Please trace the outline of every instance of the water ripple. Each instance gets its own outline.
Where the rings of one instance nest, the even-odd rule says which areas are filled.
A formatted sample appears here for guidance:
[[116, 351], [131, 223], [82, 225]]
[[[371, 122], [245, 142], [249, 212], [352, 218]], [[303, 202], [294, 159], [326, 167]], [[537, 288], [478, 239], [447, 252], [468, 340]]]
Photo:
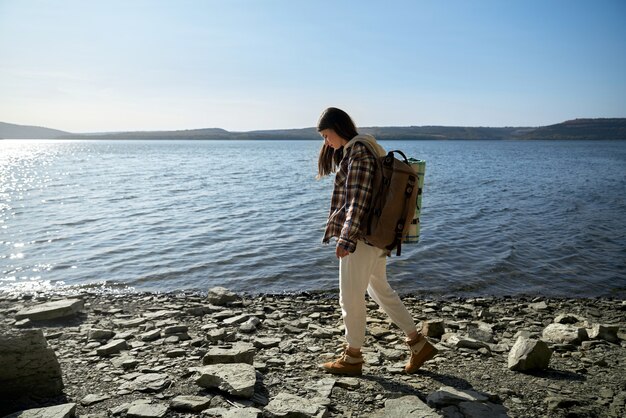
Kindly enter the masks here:
[[[216, 284], [247, 292], [272, 292], [337, 289], [337, 263], [332, 246], [320, 245], [332, 187], [332, 178], [314, 180], [319, 142], [181, 141], [1, 141], [0, 150], [0, 290], [43, 291], [84, 286], [114, 292], [124, 288], [163, 291], [207, 288]], [[419, 141], [382, 143], [428, 161], [420, 245], [403, 247], [403, 257], [389, 259], [389, 279], [399, 291], [415, 291], [430, 295], [541, 294], [556, 296], [626, 295], [626, 200], [626, 142]]]

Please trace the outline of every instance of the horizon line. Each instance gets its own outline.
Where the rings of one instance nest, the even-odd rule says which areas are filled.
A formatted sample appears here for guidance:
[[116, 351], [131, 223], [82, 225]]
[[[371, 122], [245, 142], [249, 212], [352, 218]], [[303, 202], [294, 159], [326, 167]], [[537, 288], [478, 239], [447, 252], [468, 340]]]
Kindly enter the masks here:
[[[224, 128], [216, 127], [189, 128], [177, 129], [156, 129], [152, 130], [148, 129], [129, 130], [107, 131], [76, 132], [66, 131], [61, 129], [38, 125], [26, 125], [0, 121], [2, 123], [23, 127], [48, 129], [60, 131], [67, 134], [86, 135], [109, 134], [137, 133], [160, 132], [179, 132], [203, 130], [221, 130], [230, 133], [246, 133], [270, 131], [301, 130], [314, 129], [317, 127], [313, 126], [295, 128], [280, 128], [264, 129], [242, 130], [228, 130]], [[571, 121], [584, 120], [621, 119], [626, 119], [626, 117], [579, 117], [558, 122], [546, 125], [508, 125], [500, 126], [478, 125], [436, 125], [432, 124], [418, 125], [374, 125], [357, 127], [357, 129], [386, 128], [432, 127], [461, 128], [536, 128], [550, 126]]]

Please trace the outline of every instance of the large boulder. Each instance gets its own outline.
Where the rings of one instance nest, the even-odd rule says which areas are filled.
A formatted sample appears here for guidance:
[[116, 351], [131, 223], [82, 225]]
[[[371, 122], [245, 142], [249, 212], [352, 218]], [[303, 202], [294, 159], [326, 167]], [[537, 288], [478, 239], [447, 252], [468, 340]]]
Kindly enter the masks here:
[[76, 407], [76, 403], [68, 403], [49, 407], [30, 409], [18, 412], [6, 416], [3, 418], [69, 418], [75, 416]]
[[563, 344], [570, 344], [577, 345], [588, 339], [587, 331], [584, 328], [572, 325], [556, 323], [552, 323], [543, 330], [542, 339], [548, 342]]
[[207, 299], [209, 303], [216, 305], [225, 305], [230, 302], [236, 301], [238, 298], [236, 294], [227, 289], [223, 287], [212, 287], [208, 291]]
[[73, 316], [80, 312], [84, 306], [84, 301], [80, 299], [64, 299], [66, 300], [53, 301], [33, 306], [22, 310], [16, 313], [15, 317], [18, 321], [27, 318], [34, 321], [41, 320], [51, 320]]
[[59, 363], [53, 349], [49, 348], [47, 342], [41, 329], [16, 330], [2, 330], [0, 338], [0, 394], [8, 399], [14, 396], [26, 395], [40, 397], [53, 397], [61, 394], [63, 387], [62, 375]]
[[552, 353], [552, 352], [546, 343], [540, 340], [530, 339], [523, 336], [520, 336], [511, 350], [508, 357], [508, 369], [515, 371], [520, 371], [539, 370], [548, 368]]

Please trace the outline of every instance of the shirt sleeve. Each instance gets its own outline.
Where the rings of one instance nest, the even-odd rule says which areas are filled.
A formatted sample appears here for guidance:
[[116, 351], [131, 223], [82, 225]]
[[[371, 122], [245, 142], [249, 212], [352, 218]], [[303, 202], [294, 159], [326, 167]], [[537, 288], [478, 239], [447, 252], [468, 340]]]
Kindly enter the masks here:
[[365, 146], [361, 144], [355, 144], [352, 148], [349, 158], [348, 172], [346, 179], [345, 213], [346, 217], [337, 244], [350, 252], [354, 252], [356, 248], [356, 242], [361, 236], [361, 227], [366, 220], [367, 210], [371, 202], [373, 178], [376, 166], [376, 161], [373, 155], [370, 154]]

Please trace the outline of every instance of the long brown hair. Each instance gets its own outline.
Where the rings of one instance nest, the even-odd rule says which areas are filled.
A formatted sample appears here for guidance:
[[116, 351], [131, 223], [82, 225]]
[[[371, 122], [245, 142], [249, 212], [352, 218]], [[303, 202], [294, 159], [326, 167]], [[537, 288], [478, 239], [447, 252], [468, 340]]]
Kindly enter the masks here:
[[[317, 132], [327, 129], [331, 129], [342, 138], [348, 141], [358, 135], [355, 124], [351, 118], [345, 111], [333, 107], [329, 107], [322, 112], [317, 125]], [[343, 147], [337, 150], [335, 150], [324, 142], [320, 151], [318, 161], [318, 179], [335, 172], [339, 164], [343, 157]]]

